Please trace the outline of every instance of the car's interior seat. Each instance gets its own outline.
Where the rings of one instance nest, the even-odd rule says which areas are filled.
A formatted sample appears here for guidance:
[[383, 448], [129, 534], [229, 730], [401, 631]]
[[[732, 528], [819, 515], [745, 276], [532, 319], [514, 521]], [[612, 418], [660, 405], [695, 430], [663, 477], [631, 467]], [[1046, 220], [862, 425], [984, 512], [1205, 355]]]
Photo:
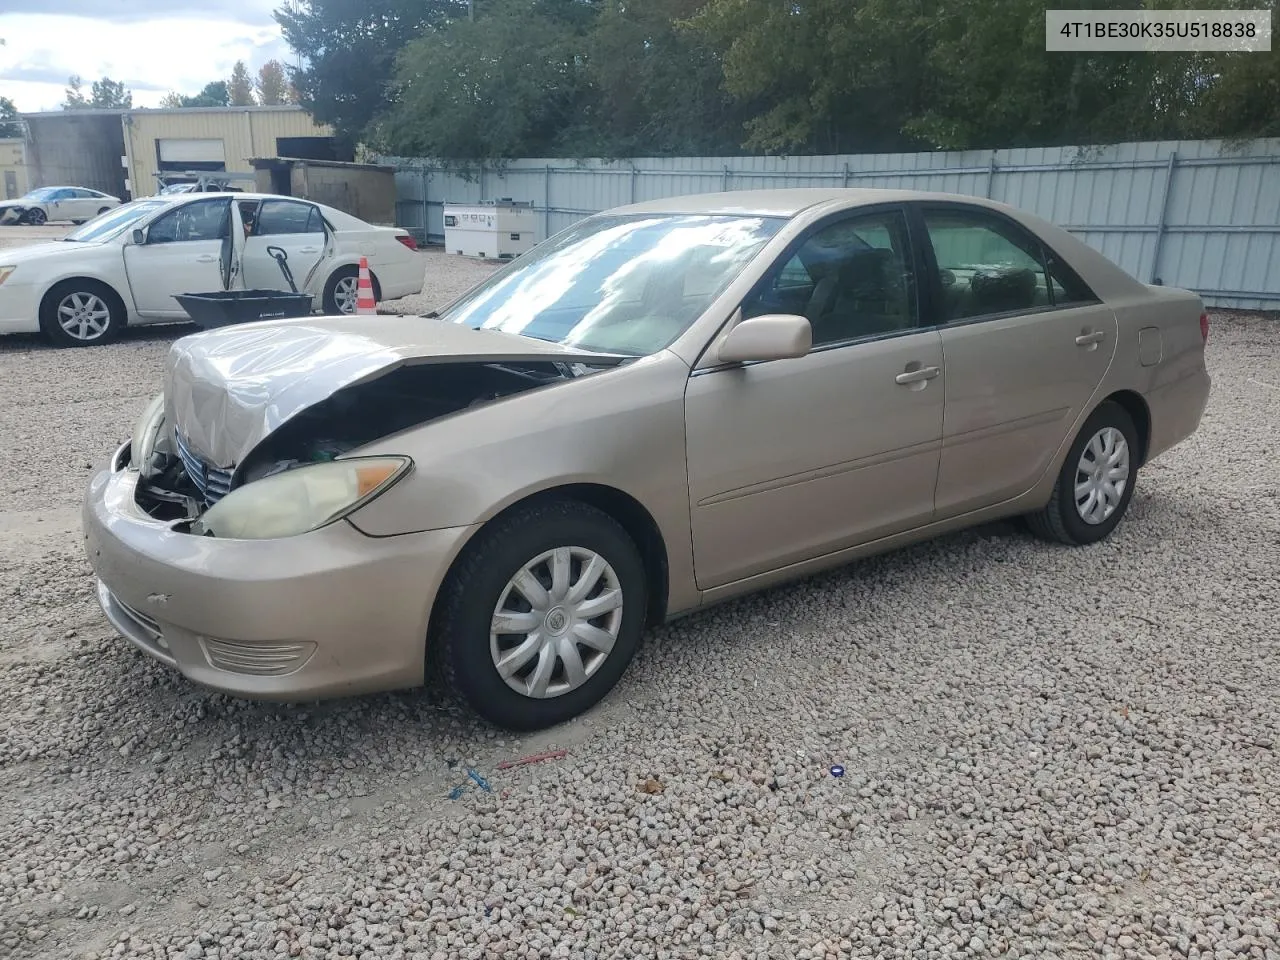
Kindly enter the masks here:
[[905, 279], [896, 254], [891, 249], [871, 248], [859, 252], [840, 267], [836, 274], [833, 293], [829, 299], [829, 306], [817, 320], [812, 319], [815, 342], [834, 342], [907, 328], [911, 322]]

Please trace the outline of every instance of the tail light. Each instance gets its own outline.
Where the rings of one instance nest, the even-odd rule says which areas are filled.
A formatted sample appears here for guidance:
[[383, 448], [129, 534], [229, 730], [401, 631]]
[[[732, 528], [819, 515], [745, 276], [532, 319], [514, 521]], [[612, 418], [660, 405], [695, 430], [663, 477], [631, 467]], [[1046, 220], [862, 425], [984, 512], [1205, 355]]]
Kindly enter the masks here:
[[397, 234], [396, 239], [407, 248], [414, 251], [418, 250], [418, 246], [415, 239], [410, 234]]
[[1200, 319], [1200, 329], [1202, 337], [1202, 342], [1207, 344], [1207, 340], [1209, 331], [1209, 321], [1207, 312], [1202, 312]]

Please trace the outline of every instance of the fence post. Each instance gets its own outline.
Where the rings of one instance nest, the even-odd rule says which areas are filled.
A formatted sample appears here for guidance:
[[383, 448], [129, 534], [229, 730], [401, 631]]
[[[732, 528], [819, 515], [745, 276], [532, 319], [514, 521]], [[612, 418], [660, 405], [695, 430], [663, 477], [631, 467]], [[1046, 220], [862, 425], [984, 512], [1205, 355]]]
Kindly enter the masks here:
[[430, 232], [428, 193], [429, 176], [425, 164], [419, 168], [421, 178], [422, 196], [422, 206], [423, 236], [424, 244], [429, 242]]
[[630, 203], [635, 203], [637, 194], [637, 184], [639, 172], [633, 162], [631, 167], [630, 198]]
[[1167, 215], [1172, 180], [1175, 172], [1177, 154], [1176, 150], [1170, 152], [1163, 189], [1158, 223], [1155, 237], [1149, 283], [1161, 283], [1158, 275], [1160, 255], [1163, 237], [1166, 231]]
[[544, 239], [548, 238], [551, 234], [550, 227], [551, 203], [551, 185], [552, 169], [549, 164], [544, 167], [544, 205], [543, 209], [544, 215]]
[[985, 197], [991, 200], [993, 189], [994, 177], [997, 169], [995, 152], [993, 152], [989, 162], [985, 191]]
[[485, 169], [483, 161], [480, 161], [479, 166], [478, 180], [479, 188], [479, 202], [482, 203], [486, 200], [485, 193]]
[[729, 190], [731, 174], [729, 166], [725, 165], [723, 169], [722, 186], [722, 191], [726, 192]]
[[846, 161], [843, 166], [843, 187], [846, 188], [849, 186], [850, 176], [850, 170], [848, 162]]

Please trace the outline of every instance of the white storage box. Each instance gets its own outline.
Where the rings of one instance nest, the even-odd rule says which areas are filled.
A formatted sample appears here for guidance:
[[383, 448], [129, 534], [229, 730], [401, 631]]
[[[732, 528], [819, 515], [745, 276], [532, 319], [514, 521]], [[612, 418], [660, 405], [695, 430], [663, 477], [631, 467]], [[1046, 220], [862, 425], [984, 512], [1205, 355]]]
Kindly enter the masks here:
[[511, 259], [528, 250], [537, 242], [534, 211], [531, 203], [520, 204], [509, 201], [492, 201], [476, 205], [444, 204], [445, 248], [448, 253], [486, 259]]

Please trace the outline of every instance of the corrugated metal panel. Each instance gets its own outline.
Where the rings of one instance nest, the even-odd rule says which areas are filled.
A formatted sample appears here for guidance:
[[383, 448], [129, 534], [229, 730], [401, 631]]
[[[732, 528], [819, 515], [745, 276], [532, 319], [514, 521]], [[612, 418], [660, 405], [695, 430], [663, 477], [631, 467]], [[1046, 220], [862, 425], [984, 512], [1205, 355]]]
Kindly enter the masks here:
[[276, 139], [294, 137], [325, 137], [333, 135], [330, 127], [317, 125], [303, 109], [230, 108], [226, 110], [158, 111], [138, 110], [127, 113], [123, 119], [128, 138], [131, 184], [135, 197], [157, 193], [155, 174], [158, 170], [158, 141], [218, 139], [224, 144], [225, 166], [229, 172], [253, 173], [250, 158], [277, 156]]
[[1140, 279], [1194, 289], [1215, 307], [1280, 310], [1280, 139], [1268, 139], [1231, 149], [1221, 141], [1163, 141], [1096, 146], [809, 157], [715, 157], [639, 158], [621, 161], [545, 159], [515, 159], [499, 169], [478, 166], [464, 173], [436, 168], [429, 160], [387, 159], [400, 169], [396, 177], [400, 225], [442, 239], [444, 202], [473, 203], [505, 197], [535, 204], [545, 237], [590, 214], [631, 202], [722, 190], [818, 186], [849, 186], [930, 190], [990, 197], [1037, 214], [1068, 229]]

